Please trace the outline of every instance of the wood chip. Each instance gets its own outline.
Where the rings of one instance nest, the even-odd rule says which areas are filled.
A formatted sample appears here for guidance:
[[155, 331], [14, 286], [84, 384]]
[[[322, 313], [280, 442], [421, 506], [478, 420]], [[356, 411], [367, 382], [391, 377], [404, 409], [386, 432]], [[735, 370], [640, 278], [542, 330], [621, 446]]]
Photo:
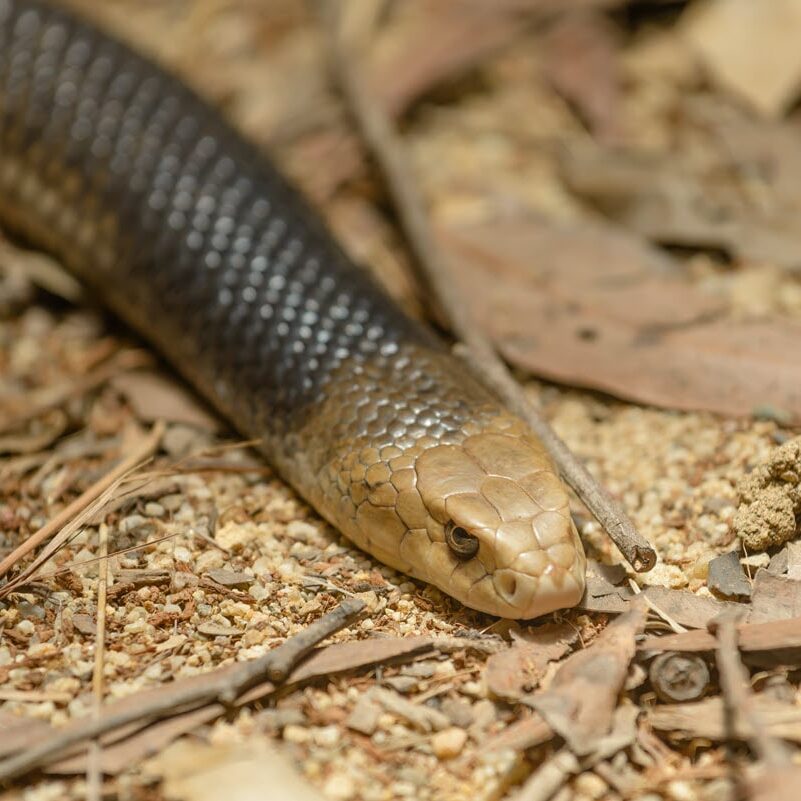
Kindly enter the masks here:
[[245, 589], [255, 581], [255, 577], [247, 573], [233, 571], [226, 569], [220, 568], [209, 570], [205, 575], [216, 583], [226, 587], [241, 589]]
[[752, 588], [740, 564], [740, 551], [731, 551], [715, 558], [710, 561], [707, 581], [709, 589], [726, 597], [732, 598], [736, 597], [747, 598], [751, 596]]

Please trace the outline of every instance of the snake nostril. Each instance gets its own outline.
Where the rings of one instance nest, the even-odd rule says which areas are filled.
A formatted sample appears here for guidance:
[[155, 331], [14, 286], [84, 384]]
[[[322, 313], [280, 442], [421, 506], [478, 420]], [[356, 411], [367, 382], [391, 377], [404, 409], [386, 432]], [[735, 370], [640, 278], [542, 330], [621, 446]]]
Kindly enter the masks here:
[[514, 599], [517, 591], [517, 579], [512, 573], [504, 573], [499, 578], [497, 585], [500, 592], [506, 599], [510, 601]]

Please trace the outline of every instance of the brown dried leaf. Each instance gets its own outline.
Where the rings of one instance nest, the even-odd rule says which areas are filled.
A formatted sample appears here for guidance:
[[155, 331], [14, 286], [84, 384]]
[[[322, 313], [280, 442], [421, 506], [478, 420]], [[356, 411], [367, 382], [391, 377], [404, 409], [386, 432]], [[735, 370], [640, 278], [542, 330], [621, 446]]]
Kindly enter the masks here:
[[136, 371], [118, 375], [110, 382], [115, 389], [125, 397], [141, 422], [154, 422], [161, 419], [167, 422], [188, 424], [212, 433], [220, 429], [219, 420], [203, 406], [201, 402], [187, 389], [176, 381], [158, 373], [146, 371]]
[[544, 42], [544, 73], [556, 90], [575, 106], [581, 116], [598, 139], [608, 141], [616, 139], [619, 133], [620, 101], [619, 77], [616, 60], [616, 32], [607, 18], [596, 12], [566, 13], [548, 32]]
[[751, 0], [712, 0], [706, 3], [696, 4], [679, 29], [704, 62], [713, 80], [722, 88], [745, 100], [757, 111], [768, 116], [777, 116], [785, 111], [801, 90], [801, 50], [798, 46], [797, 32], [801, 24], [801, 2], [797, 0], [772, 0], [768, 3], [755, 3]]
[[[773, 193], [784, 181], [768, 178], [757, 193], [747, 188], [742, 179], [743, 174], [771, 175], [772, 160], [733, 158], [708, 157], [692, 160], [673, 153], [656, 154], [582, 145], [570, 148], [562, 161], [562, 177], [571, 191], [597, 206], [603, 213], [623, 226], [657, 243], [720, 250], [745, 261], [764, 262], [789, 269], [801, 270], [801, 236], [797, 224], [798, 189], [790, 198]], [[729, 145], [720, 131], [710, 130], [710, 134], [721, 139], [719, 146], [725, 153]], [[783, 172], [787, 143], [780, 151], [778, 173]]]
[[643, 594], [661, 610], [682, 626], [698, 629], [705, 629], [709, 622], [724, 612], [741, 609], [742, 605], [696, 595], [692, 592], [651, 585], [643, 590]]
[[4, 758], [24, 749], [31, 747], [36, 744], [51, 731], [51, 727], [44, 721], [32, 718], [26, 718], [6, 712], [0, 711], [0, 758]]
[[535, 689], [547, 669], [549, 663], [558, 659], [568, 652], [577, 635], [575, 628], [564, 624], [547, 624], [527, 631], [522, 637], [517, 637], [514, 645], [510, 648], [490, 656], [486, 664], [485, 679], [489, 691], [497, 697], [509, 700], [517, 700], [525, 693]]
[[404, 16], [401, 5], [401, 15], [378, 41], [371, 67], [371, 82], [388, 112], [393, 116], [400, 116], [413, 102], [436, 86], [457, 77], [508, 42], [522, 30], [522, 17], [483, 4], [445, 0], [426, 0], [424, 10], [410, 6]]
[[590, 754], [611, 730], [619, 695], [628, 673], [630, 663], [635, 651], [635, 637], [644, 629], [647, 607], [643, 601], [634, 601], [629, 611], [611, 623], [589, 647], [572, 655], [560, 667], [548, 689], [537, 693], [530, 699], [530, 703], [565, 741], [576, 755]]
[[623, 232], [597, 226], [567, 227], [530, 219], [477, 225], [443, 232], [442, 239], [458, 266], [464, 296], [473, 299], [476, 316], [510, 362], [561, 383], [590, 387], [645, 403], [686, 410], [706, 410], [742, 416], [768, 404], [791, 420], [801, 420], [801, 362], [795, 356], [801, 323], [786, 321], [741, 321], [718, 319], [721, 305], [686, 282], [670, 260]]

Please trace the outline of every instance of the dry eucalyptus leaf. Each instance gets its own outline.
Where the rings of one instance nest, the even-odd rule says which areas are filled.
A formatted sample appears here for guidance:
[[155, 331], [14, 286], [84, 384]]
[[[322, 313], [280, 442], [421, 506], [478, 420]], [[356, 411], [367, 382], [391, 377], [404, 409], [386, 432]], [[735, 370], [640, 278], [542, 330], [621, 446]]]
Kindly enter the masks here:
[[783, 113], [797, 96], [801, 85], [801, 50], [798, 46], [798, 32], [801, 27], [801, 0], [772, 0], [762, 3], [751, 0], [710, 0], [705, 3], [694, 4], [679, 29], [704, 62], [713, 80], [724, 89], [747, 101], [752, 108], [767, 116], [777, 116]]
[[786, 321], [742, 321], [721, 319], [722, 303], [692, 286], [670, 260], [630, 235], [609, 228], [590, 225], [572, 227], [531, 219], [489, 223], [443, 231], [441, 238], [456, 265], [464, 296], [473, 299], [475, 314], [509, 362], [542, 376], [566, 384], [593, 388], [639, 402], [683, 410], [707, 410], [730, 415], [748, 415], [768, 405], [789, 420], [801, 420], [801, 361], [796, 356], [801, 323]]
[[633, 601], [629, 611], [612, 622], [588, 648], [575, 653], [563, 662], [548, 689], [535, 694], [529, 702], [567, 743], [576, 756], [592, 753], [612, 730], [619, 695], [627, 677], [631, 660], [636, 650], [635, 638], [644, 629], [647, 606], [641, 600]]
[[[798, 187], [790, 197], [786, 190], [788, 178], [777, 178], [796, 162], [797, 156], [784, 156], [788, 152], [787, 139], [770, 136], [783, 155], [766, 160], [753, 153], [746, 159], [743, 152], [724, 155], [737, 137], [731, 130], [725, 137], [719, 119], [712, 123], [695, 108], [688, 108], [688, 116], [701, 117], [710, 134], [718, 140], [714, 155], [690, 158], [684, 153], [652, 153], [584, 145], [568, 148], [562, 159], [561, 170], [563, 180], [571, 191], [593, 204], [608, 217], [623, 226], [657, 243], [722, 251], [734, 258], [771, 264], [794, 271], [801, 269], [801, 233], [797, 224]], [[743, 178], [748, 175], [757, 176], [749, 183]]]
[[490, 656], [486, 665], [485, 678], [489, 691], [497, 697], [509, 700], [515, 700], [536, 687], [548, 668], [549, 663], [559, 659], [566, 654], [577, 637], [576, 629], [566, 624], [546, 624], [539, 627], [526, 630], [522, 636], [515, 637], [515, 642], [510, 648]]
[[155, 372], [145, 371], [133, 371], [116, 376], [111, 380], [112, 387], [126, 398], [140, 421], [147, 422], [161, 421], [186, 424], [211, 432], [219, 430], [220, 422], [191, 391], [177, 381]]

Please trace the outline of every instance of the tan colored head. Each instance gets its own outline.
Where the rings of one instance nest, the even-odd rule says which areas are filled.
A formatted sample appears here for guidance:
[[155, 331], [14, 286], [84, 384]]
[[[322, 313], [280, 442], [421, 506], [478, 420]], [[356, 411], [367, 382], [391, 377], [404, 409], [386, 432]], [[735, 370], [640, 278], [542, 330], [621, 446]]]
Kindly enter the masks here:
[[349, 521], [338, 520], [345, 533], [378, 558], [411, 575], [431, 583], [474, 609], [509, 618], [526, 619], [577, 604], [583, 594], [585, 561], [582, 545], [569, 513], [568, 496], [541, 444], [517, 418], [504, 414], [465, 433], [461, 441], [447, 444], [417, 443], [419, 447], [404, 452], [396, 448], [363, 450], [357, 462], [347, 470]]

